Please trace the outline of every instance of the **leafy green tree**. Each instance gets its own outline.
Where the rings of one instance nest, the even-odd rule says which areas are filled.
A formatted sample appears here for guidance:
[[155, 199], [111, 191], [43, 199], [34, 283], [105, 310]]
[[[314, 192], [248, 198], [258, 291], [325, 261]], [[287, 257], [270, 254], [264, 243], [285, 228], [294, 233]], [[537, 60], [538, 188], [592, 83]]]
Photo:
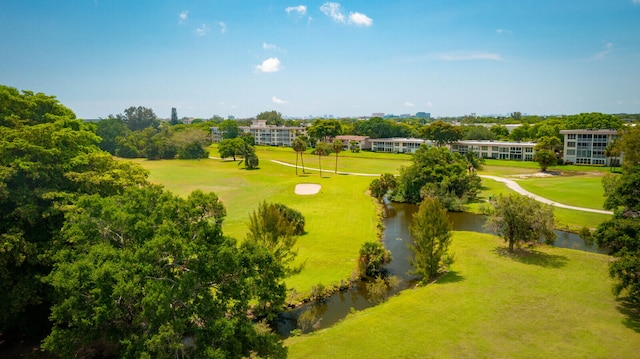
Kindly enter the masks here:
[[451, 241], [451, 231], [452, 227], [447, 215], [447, 211], [442, 205], [440, 201], [436, 198], [427, 197], [421, 202], [418, 212], [413, 215], [413, 221], [410, 227], [410, 231], [414, 242], [408, 245], [413, 254], [409, 260], [413, 268], [410, 273], [419, 275], [423, 284], [429, 280], [435, 277], [447, 266], [451, 264], [453, 260], [448, 251]]
[[321, 157], [326, 156], [331, 152], [329, 145], [327, 143], [319, 141], [319, 143], [318, 141], [314, 150], [315, 154], [318, 156], [320, 175], [321, 178], [322, 176]]
[[611, 142], [605, 147], [604, 154], [607, 157], [610, 169], [611, 172], [615, 166], [619, 166], [620, 164], [618, 160], [614, 158], [620, 156], [619, 141], [617, 140], [613, 140], [615, 141]]
[[463, 136], [463, 129], [459, 126], [455, 126], [450, 124], [443, 121], [437, 121], [425, 126], [421, 130], [421, 134], [422, 138], [430, 140], [434, 142], [439, 147], [453, 143], [459, 141]]
[[51, 316], [54, 328], [42, 345], [45, 349], [63, 357], [124, 357], [163, 358], [186, 357], [211, 358], [238, 358], [252, 355], [284, 357], [287, 353], [275, 335], [259, 329], [247, 315], [252, 300], [269, 300], [270, 306], [279, 307], [284, 303], [285, 289], [282, 283], [283, 269], [265, 249], [248, 242], [238, 246], [234, 240], [223, 236], [221, 226], [225, 210], [215, 194], [196, 191], [184, 199], [154, 186], [140, 188], [131, 187], [121, 195], [105, 197], [94, 195], [80, 197], [75, 205], [67, 208], [66, 220], [54, 259], [54, 268], [46, 279], [55, 289], [56, 297]]
[[112, 156], [98, 149], [99, 138], [95, 133], [96, 126], [76, 119], [72, 111], [60, 104], [54, 97], [28, 91], [20, 92], [12, 87], [0, 86], [0, 182], [0, 235], [2, 246], [0, 253], [0, 331], [5, 333], [17, 330], [32, 331], [47, 321], [48, 309], [52, 296], [51, 287], [41, 282], [41, 278], [49, 273], [51, 266], [52, 243], [59, 238], [64, 219], [61, 209], [78, 195], [85, 193], [106, 196], [121, 193], [126, 187], [144, 185], [146, 181], [146, 172], [141, 168], [128, 162], [112, 160]]
[[557, 157], [555, 152], [551, 150], [547, 149], [541, 149], [535, 151], [533, 158], [534, 161], [538, 163], [542, 172], [546, 172], [548, 167], [557, 164]]
[[181, 159], [191, 159], [208, 158], [209, 154], [205, 147], [209, 144], [208, 133], [193, 127], [191, 127], [183, 131], [174, 133], [172, 136], [172, 141], [178, 149], [178, 154]]
[[229, 119], [227, 119], [219, 124], [219, 128], [222, 132], [222, 138], [225, 139], [233, 139], [239, 136], [240, 132], [240, 130], [237, 121]]
[[377, 241], [368, 241], [363, 243], [359, 251], [358, 263], [360, 274], [374, 277], [381, 274], [384, 265], [390, 263], [392, 259], [390, 251], [385, 248], [383, 244]]
[[292, 265], [298, 253], [294, 248], [297, 242], [297, 236], [305, 228], [299, 229], [301, 214], [292, 212], [285, 205], [269, 203], [263, 201], [258, 208], [251, 213], [249, 220], [249, 229], [247, 235], [247, 240], [255, 243], [266, 248], [285, 269], [288, 275], [296, 273], [302, 268]]
[[623, 122], [618, 116], [599, 113], [582, 113], [565, 117], [566, 129], [618, 129], [622, 128]]
[[302, 172], [305, 173], [304, 167], [303, 154], [306, 150], [307, 149], [307, 145], [304, 139], [298, 136], [294, 140], [292, 144], [292, 148], [296, 153], [296, 175], [298, 174], [297, 169], [298, 171], [298, 157], [300, 157], [302, 161]]
[[496, 139], [504, 139], [508, 138], [509, 134], [509, 131], [506, 126], [497, 124], [490, 127], [490, 131], [495, 134]]
[[373, 180], [369, 186], [369, 190], [372, 196], [377, 199], [381, 202], [386, 194], [397, 187], [397, 180], [395, 176], [390, 173], [384, 173], [378, 178]]
[[139, 131], [149, 127], [157, 128], [160, 122], [155, 114], [152, 109], [140, 106], [136, 107], [132, 106], [124, 110], [124, 115], [119, 113], [116, 117], [120, 119], [131, 131]]
[[282, 114], [274, 110], [270, 111], [268, 111], [262, 112], [256, 116], [256, 119], [261, 120], [266, 120], [266, 124], [269, 125], [282, 126], [286, 123], [285, 122], [282, 118]]
[[96, 134], [102, 138], [102, 140], [99, 145], [101, 149], [115, 155], [118, 142], [117, 141], [117, 137], [125, 137], [129, 131], [125, 124], [119, 119], [110, 115], [107, 119], [103, 119], [97, 122], [97, 127]]
[[464, 126], [464, 132], [463, 139], [468, 140], [494, 140], [496, 136], [490, 129], [484, 126], [473, 125], [471, 126]]
[[335, 139], [332, 144], [331, 147], [333, 153], [335, 153], [335, 159], [336, 157], [335, 164], [335, 169], [334, 173], [338, 174], [337, 173], [338, 165], [338, 156], [340, 152], [344, 149], [342, 141], [338, 139]]
[[391, 193], [391, 198], [397, 202], [420, 203], [425, 195], [437, 196], [452, 195], [460, 199], [474, 199], [480, 188], [480, 180], [476, 173], [467, 171], [467, 164], [460, 154], [451, 152], [445, 147], [429, 147], [422, 145], [416, 152], [413, 157], [411, 166], [401, 168], [396, 187]]
[[529, 132], [531, 126], [527, 123], [522, 124], [522, 125], [515, 128], [510, 132], [509, 137], [512, 141], [523, 141], [532, 139], [532, 137]]
[[499, 196], [492, 204], [492, 208], [489, 209], [487, 222], [486, 226], [490, 228], [507, 242], [509, 246], [509, 251], [513, 251], [515, 246], [520, 247], [521, 244], [527, 242], [536, 242], [543, 238], [547, 244], [553, 244], [555, 240], [553, 209], [551, 205], [544, 204], [526, 196], [513, 193], [508, 196]]
[[320, 119], [315, 119], [307, 131], [310, 137], [315, 140], [328, 143], [330, 140], [343, 133], [342, 124], [339, 120], [332, 119], [328, 120]]
[[221, 158], [225, 158], [232, 157], [235, 162], [237, 155], [241, 155], [244, 148], [246, 144], [242, 139], [238, 138], [232, 139], [224, 139], [219, 143], [218, 147], [218, 151]]
[[474, 151], [470, 150], [463, 155], [465, 161], [467, 165], [467, 169], [469, 172], [473, 172], [482, 169], [484, 164], [484, 158], [482, 158], [478, 157], [476, 153]]

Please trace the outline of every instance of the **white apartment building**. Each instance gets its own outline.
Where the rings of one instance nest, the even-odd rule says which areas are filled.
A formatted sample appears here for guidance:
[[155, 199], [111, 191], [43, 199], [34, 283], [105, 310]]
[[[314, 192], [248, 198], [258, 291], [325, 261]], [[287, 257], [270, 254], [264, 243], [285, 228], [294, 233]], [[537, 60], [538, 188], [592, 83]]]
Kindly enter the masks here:
[[503, 159], [525, 161], [533, 161], [535, 142], [512, 142], [492, 141], [470, 140], [462, 140], [454, 143], [450, 146], [452, 152], [457, 152], [463, 155], [472, 150], [479, 158]]
[[[239, 131], [246, 133], [250, 133], [254, 138], [256, 145], [261, 145], [280, 146], [291, 147], [295, 138], [300, 135], [306, 135], [306, 128], [301, 126], [281, 126], [267, 125], [265, 120], [253, 120], [251, 126], [239, 126]], [[212, 142], [220, 142], [222, 139], [222, 134], [218, 127], [211, 127]]]
[[561, 130], [560, 134], [564, 135], [564, 148], [563, 157], [566, 162], [571, 162], [576, 164], [599, 165], [604, 165], [609, 166], [614, 165], [618, 165], [622, 163], [622, 154], [616, 157], [607, 158], [605, 155], [605, 147], [620, 137], [617, 130], [607, 129], [577, 129], [575, 130]]
[[421, 144], [425, 143], [431, 146], [431, 141], [426, 141], [422, 139], [412, 138], [380, 138], [378, 139], [371, 139], [367, 140], [371, 143], [371, 150], [375, 152], [402, 153], [415, 153]]

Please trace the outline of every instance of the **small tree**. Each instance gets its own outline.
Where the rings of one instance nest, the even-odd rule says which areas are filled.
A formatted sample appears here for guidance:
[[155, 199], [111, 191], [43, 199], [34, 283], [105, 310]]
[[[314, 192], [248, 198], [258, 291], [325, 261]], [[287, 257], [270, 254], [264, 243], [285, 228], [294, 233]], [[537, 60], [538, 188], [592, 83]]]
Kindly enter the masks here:
[[332, 150], [335, 154], [336, 159], [335, 162], [335, 172], [337, 175], [338, 161], [338, 157], [339, 153], [343, 150], [343, 146], [344, 146], [341, 140], [337, 139], [335, 139], [332, 144], [331, 148]]
[[349, 148], [352, 153], [359, 153], [360, 151], [360, 147], [359, 142], [355, 140], [352, 140], [351, 139]]
[[413, 257], [409, 259], [413, 269], [410, 273], [420, 275], [423, 283], [435, 277], [443, 268], [452, 263], [452, 257], [448, 255], [448, 248], [451, 242], [451, 232], [452, 226], [448, 219], [446, 210], [437, 198], [426, 197], [419, 206], [418, 212], [413, 215], [413, 222], [410, 227], [410, 231], [415, 243], [409, 245], [409, 249], [413, 252]]
[[546, 243], [552, 244], [555, 240], [553, 209], [551, 205], [547, 205], [528, 197], [517, 194], [512, 194], [508, 196], [500, 196], [493, 204], [493, 208], [489, 210], [489, 215], [486, 226], [492, 229], [507, 242], [509, 243], [509, 251], [513, 251], [515, 246], [519, 246], [524, 242], [536, 242], [544, 237]]
[[249, 219], [249, 231], [247, 235], [247, 240], [260, 244], [269, 250], [273, 255], [286, 269], [288, 275], [295, 273], [301, 269], [292, 267], [292, 263], [297, 255], [297, 251], [293, 249], [297, 242], [297, 238], [296, 234], [300, 232], [299, 223], [300, 219], [297, 215], [292, 216], [287, 207], [281, 204], [277, 204], [262, 202], [259, 206], [257, 210], [254, 210]]
[[397, 181], [395, 176], [390, 173], [384, 173], [378, 178], [373, 180], [370, 185], [369, 188], [371, 195], [377, 199], [381, 202], [386, 194], [391, 190], [395, 189], [397, 185]]
[[234, 162], [236, 159], [236, 155], [241, 155], [246, 145], [246, 144], [242, 139], [238, 138], [232, 139], [224, 139], [219, 143], [218, 147], [218, 151], [221, 158], [233, 157]]
[[557, 164], [557, 159], [556, 155], [552, 150], [546, 149], [542, 149], [537, 151], [536, 151], [533, 157], [534, 161], [538, 162], [539, 165], [542, 172], [546, 172], [547, 168], [550, 166]]
[[362, 244], [359, 253], [358, 263], [361, 275], [374, 276], [381, 274], [382, 268], [385, 264], [390, 263], [392, 259], [390, 251], [386, 249], [382, 243], [375, 241], [369, 241]]
[[319, 167], [320, 173], [320, 177], [322, 177], [321, 157], [323, 156], [327, 156], [330, 152], [330, 148], [328, 144], [320, 141], [316, 143], [315, 154], [318, 155]]

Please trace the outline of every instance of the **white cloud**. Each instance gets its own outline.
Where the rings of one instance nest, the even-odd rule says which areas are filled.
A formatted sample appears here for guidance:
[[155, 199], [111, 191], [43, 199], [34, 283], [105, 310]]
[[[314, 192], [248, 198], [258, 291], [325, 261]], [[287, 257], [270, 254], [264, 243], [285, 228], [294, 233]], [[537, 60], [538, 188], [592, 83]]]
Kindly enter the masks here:
[[427, 103], [427, 107], [432, 107], [433, 105], [433, 103], [429, 101]]
[[406, 107], [414, 107], [415, 105], [413, 103], [409, 102], [405, 102], [404, 105]]
[[363, 26], [371, 26], [373, 22], [373, 20], [364, 14], [356, 12], [354, 12], [349, 14], [349, 22], [356, 25]]
[[273, 44], [263, 43], [262, 48], [266, 50], [275, 49], [277, 49], [276, 45]]
[[433, 57], [438, 60], [447, 61], [467, 61], [480, 60], [501, 61], [505, 60], [498, 54], [486, 52], [471, 52], [463, 51], [461, 52], [455, 52], [443, 53], [437, 54]]
[[210, 33], [210, 29], [206, 24], [202, 24], [200, 27], [195, 30], [196, 35], [201, 37], [206, 35], [209, 31]]
[[604, 44], [604, 50], [597, 53], [591, 57], [586, 60], [588, 61], [600, 61], [602, 60], [610, 54], [615, 51], [613, 43], [609, 42], [608, 42]]
[[289, 14], [292, 12], [296, 13], [301, 16], [306, 14], [307, 10], [307, 7], [304, 5], [300, 5], [296, 6], [293, 6], [285, 8], [285, 11]]
[[372, 26], [373, 20], [366, 15], [362, 13], [356, 12], [350, 12], [348, 17], [345, 16], [339, 3], [331, 2], [326, 2], [319, 8], [323, 13], [331, 18], [336, 22], [341, 23], [347, 23], [359, 26]]
[[222, 22], [218, 22], [218, 24], [220, 28], [220, 32], [224, 34], [225, 33], [227, 32], [227, 27], [226, 23]]
[[632, 3], [635, 4], [640, 4], [640, 0], [632, 0]]
[[276, 57], [272, 57], [274, 58], [269, 58], [265, 60], [259, 65], [256, 66], [256, 69], [262, 72], [271, 73], [279, 71], [281, 68], [281, 64], [280, 60]]
[[330, 17], [335, 21], [340, 23], [344, 23], [345, 21], [345, 17], [342, 13], [341, 9], [341, 5], [339, 3], [331, 2], [325, 2], [320, 8], [321, 11], [326, 15]]
[[273, 95], [271, 99], [274, 104], [286, 104], [289, 102], [284, 100], [283, 100]]
[[188, 16], [188, 11], [182, 11], [179, 15], [179, 23], [182, 23], [187, 20]]
[[512, 31], [510, 30], [504, 29], [498, 28], [500, 29], [496, 29], [496, 33], [499, 34], [512, 34]]

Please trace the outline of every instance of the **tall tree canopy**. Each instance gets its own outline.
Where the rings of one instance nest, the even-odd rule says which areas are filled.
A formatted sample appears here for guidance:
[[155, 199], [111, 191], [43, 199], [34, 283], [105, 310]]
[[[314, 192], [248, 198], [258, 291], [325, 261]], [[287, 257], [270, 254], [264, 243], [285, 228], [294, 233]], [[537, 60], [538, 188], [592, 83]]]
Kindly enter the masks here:
[[286, 123], [285, 122], [282, 117], [281, 113], [278, 112], [274, 110], [270, 111], [268, 111], [262, 112], [256, 116], [256, 119], [261, 120], [266, 120], [266, 124], [269, 125], [282, 126]]
[[268, 300], [271, 306], [278, 308], [283, 305], [286, 291], [282, 282], [283, 268], [264, 247], [245, 242], [239, 246], [234, 240], [223, 236], [221, 226], [225, 211], [215, 194], [195, 191], [186, 199], [175, 196], [154, 185], [141, 188], [132, 187], [120, 195], [105, 198], [95, 195], [84, 196], [66, 210], [67, 220], [54, 258], [54, 268], [46, 279], [55, 289], [55, 303], [52, 309], [53, 330], [44, 343], [44, 348], [64, 357], [129, 357], [168, 358], [183, 357], [206, 358], [232, 358], [249, 357], [252, 353], [262, 356], [284, 357], [286, 352], [275, 335], [257, 328], [248, 315], [251, 300]]
[[140, 106], [136, 107], [132, 106], [124, 110], [124, 115], [119, 113], [116, 117], [121, 119], [128, 128], [132, 131], [138, 131], [146, 128], [151, 127], [157, 128], [160, 122], [155, 114], [152, 109]]
[[447, 215], [447, 210], [443, 207], [441, 202], [436, 198], [430, 197], [426, 197], [419, 206], [418, 212], [413, 215], [413, 219], [410, 229], [411, 234], [413, 238], [413, 244], [409, 244], [409, 249], [412, 251], [413, 255], [409, 260], [413, 268], [411, 272], [420, 276], [422, 284], [435, 277], [444, 269], [453, 262], [453, 257], [448, 253], [448, 249], [451, 242], [451, 233], [452, 227]]
[[566, 123], [565, 128], [568, 129], [621, 129], [623, 122], [619, 117], [613, 115], [598, 113], [582, 113], [575, 115], [567, 116], [565, 119]]
[[[49, 287], [43, 284], [40, 278], [48, 273], [51, 267], [51, 242], [58, 238], [65, 218], [59, 209], [79, 194], [97, 194], [105, 196], [118, 194], [128, 187], [146, 184], [146, 172], [139, 167], [125, 162], [113, 160], [110, 155], [97, 147], [100, 139], [95, 133], [95, 125], [76, 120], [72, 111], [60, 104], [54, 97], [25, 91], [21, 93], [13, 88], [0, 85], [0, 181], [0, 236], [2, 243], [0, 254], [0, 291], [4, 294], [0, 304], [0, 330], [19, 327], [34, 328], [38, 320], [46, 320], [47, 314], [33, 308], [45, 308], [51, 299]], [[44, 315], [34, 320], [29, 315]]]
[[610, 276], [615, 279], [613, 291], [617, 296], [626, 293], [629, 299], [636, 302], [640, 302], [640, 253], [640, 155], [640, 128], [630, 128], [625, 131], [620, 142], [622, 152], [625, 154], [622, 171], [620, 176], [608, 174], [604, 181], [606, 198], [604, 207], [615, 211], [612, 219], [599, 225], [594, 234], [595, 240], [599, 247], [607, 249], [616, 259], [610, 263]]
[[464, 131], [462, 127], [453, 125], [442, 121], [437, 121], [425, 126], [421, 130], [421, 134], [422, 138], [430, 140], [434, 142], [438, 147], [456, 142], [463, 138], [463, 133]]
[[317, 141], [328, 142], [337, 136], [342, 134], [343, 130], [341, 121], [333, 119], [326, 120], [322, 119], [316, 119], [308, 129], [308, 133], [311, 138], [317, 140]]
[[426, 195], [439, 197], [449, 210], [461, 210], [455, 203], [455, 199], [474, 198], [480, 188], [480, 179], [475, 173], [468, 171], [466, 162], [460, 154], [451, 152], [445, 147], [429, 147], [422, 145], [416, 152], [413, 157], [411, 166], [401, 168], [396, 188], [391, 192], [391, 198], [396, 201], [419, 204]]

